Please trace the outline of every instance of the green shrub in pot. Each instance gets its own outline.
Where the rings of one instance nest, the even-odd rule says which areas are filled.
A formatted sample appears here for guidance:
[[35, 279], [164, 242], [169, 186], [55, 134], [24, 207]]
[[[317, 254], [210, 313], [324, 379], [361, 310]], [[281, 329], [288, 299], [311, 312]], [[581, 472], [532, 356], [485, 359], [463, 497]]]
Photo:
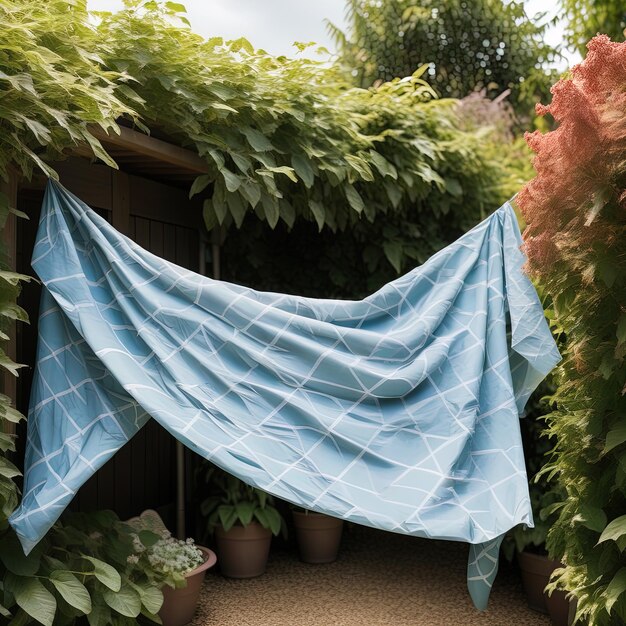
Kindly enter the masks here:
[[282, 532], [286, 533], [286, 526], [284, 520], [274, 505], [274, 500], [272, 496], [261, 490], [247, 484], [236, 477], [214, 466], [207, 466], [205, 474], [205, 480], [211, 490], [211, 494], [201, 502], [201, 513], [206, 519], [206, 527], [209, 534], [217, 527], [222, 527], [226, 532], [236, 525], [247, 526], [256, 522], [276, 536]]
[[209, 486], [210, 494], [201, 504], [201, 511], [206, 520], [207, 532], [214, 533], [220, 569], [224, 575], [234, 578], [250, 578], [264, 573], [268, 558], [272, 535], [286, 533], [286, 526], [284, 520], [274, 505], [274, 499], [268, 494], [213, 466], [207, 466], [204, 477]]

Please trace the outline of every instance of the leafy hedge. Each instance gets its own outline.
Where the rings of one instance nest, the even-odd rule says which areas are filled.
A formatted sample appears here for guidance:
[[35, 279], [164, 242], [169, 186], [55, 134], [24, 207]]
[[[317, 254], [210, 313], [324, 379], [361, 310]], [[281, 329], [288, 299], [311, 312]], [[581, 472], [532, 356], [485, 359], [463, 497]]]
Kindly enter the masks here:
[[558, 511], [558, 519], [549, 532], [547, 546], [552, 555], [566, 563], [557, 584], [572, 592], [578, 603], [577, 617], [595, 626], [619, 624], [626, 620], [626, 463], [626, 259], [626, 43], [612, 43], [607, 36], [598, 36], [589, 43], [586, 60], [552, 88], [553, 99], [550, 107], [538, 107], [539, 113], [550, 113], [559, 123], [557, 130], [543, 135], [536, 133], [528, 136], [528, 142], [535, 152], [536, 177], [520, 193], [517, 200], [527, 223], [525, 237], [530, 269], [552, 297], [556, 324], [567, 337], [564, 360], [557, 373], [556, 411], [547, 416], [549, 432], [557, 442], [545, 473], [556, 478], [568, 497], [548, 509], [546, 513]]
[[[178, 3], [130, 0], [120, 13], [89, 16], [85, 0], [4, 0], [0, 4], [0, 174], [5, 181], [11, 167], [28, 179], [36, 169], [54, 177], [50, 164], [76, 145], [90, 146], [95, 157], [115, 166], [91, 131], [95, 127], [116, 133], [120, 122], [142, 130], [155, 129], [205, 158], [211, 173], [197, 178], [190, 193], [203, 195], [206, 227], [248, 227], [264, 223], [270, 228], [294, 229], [303, 223], [318, 231], [354, 234], [353, 245], [375, 282], [420, 261], [502, 201], [501, 170], [498, 160], [481, 154], [481, 132], [459, 126], [454, 101], [438, 100], [419, 74], [366, 90], [351, 87], [337, 68], [303, 59], [276, 58], [256, 50], [244, 39], [226, 43], [218, 38], [206, 41], [185, 27], [183, 6]], [[7, 271], [0, 272], [0, 321], [26, 320], [26, 313], [15, 304], [22, 277]], [[0, 530], [17, 501], [16, 468], [0, 454]], [[0, 420], [4, 423], [21, 419], [6, 397], [0, 395]], [[0, 196], [0, 228], [11, 211], [7, 198]], [[13, 449], [13, 436], [0, 434], [0, 451], [5, 453]], [[57, 593], [48, 572], [39, 581], [49, 594]], [[0, 352], [0, 366], [16, 374], [16, 365]], [[4, 604], [15, 602], [19, 594], [8, 586]], [[335, 255], [330, 262], [337, 271], [348, 263]], [[9, 533], [0, 539], [0, 556], [8, 544]], [[42, 563], [54, 557], [54, 546], [49, 546]], [[125, 622], [115, 614], [107, 624]], [[5, 565], [0, 571], [6, 583], [8, 574]], [[343, 282], [351, 282], [349, 269]], [[362, 288], [370, 286], [365, 276]]]

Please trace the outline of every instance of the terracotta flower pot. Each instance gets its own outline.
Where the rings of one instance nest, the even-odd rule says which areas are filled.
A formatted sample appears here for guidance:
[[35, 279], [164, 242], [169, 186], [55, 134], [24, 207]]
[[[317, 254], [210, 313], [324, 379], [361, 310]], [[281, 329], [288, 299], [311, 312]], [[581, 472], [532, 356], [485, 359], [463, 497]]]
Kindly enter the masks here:
[[216, 563], [216, 556], [214, 552], [202, 546], [196, 546], [203, 552], [205, 559], [203, 563], [185, 575], [187, 586], [175, 589], [166, 584], [162, 589], [164, 600], [159, 615], [164, 626], [183, 626], [192, 621], [206, 572]]
[[293, 519], [295, 527], [298, 546], [301, 560], [308, 563], [328, 563], [336, 560], [341, 540], [343, 525], [343, 520], [322, 514], [311, 512], [301, 512], [293, 511]]
[[229, 531], [225, 531], [220, 526], [215, 529], [216, 547], [219, 559], [221, 573], [228, 577], [235, 578], [250, 578], [264, 574], [269, 553], [272, 535], [270, 530], [264, 528], [259, 524], [254, 522], [246, 526], [233, 526]]
[[570, 600], [566, 597], [567, 592], [560, 590], [554, 590], [550, 596], [546, 595], [545, 599], [549, 615], [554, 626], [569, 626]]
[[561, 566], [560, 562], [552, 560], [545, 556], [523, 551], [517, 554], [522, 577], [522, 582], [527, 598], [528, 603], [531, 609], [544, 613], [548, 613], [547, 602], [547, 595], [544, 590], [549, 581], [551, 573], [557, 568]]

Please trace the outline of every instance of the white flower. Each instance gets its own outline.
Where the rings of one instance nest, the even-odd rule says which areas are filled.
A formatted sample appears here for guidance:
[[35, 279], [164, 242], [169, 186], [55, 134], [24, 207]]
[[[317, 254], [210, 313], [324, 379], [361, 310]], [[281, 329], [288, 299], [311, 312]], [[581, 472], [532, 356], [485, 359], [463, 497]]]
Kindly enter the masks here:
[[173, 573], [184, 574], [196, 568], [205, 560], [202, 551], [195, 546], [193, 539], [179, 540], [169, 536], [161, 540], [157, 541], [154, 545], [150, 547], [147, 554], [150, 564], [156, 569], [164, 573]]

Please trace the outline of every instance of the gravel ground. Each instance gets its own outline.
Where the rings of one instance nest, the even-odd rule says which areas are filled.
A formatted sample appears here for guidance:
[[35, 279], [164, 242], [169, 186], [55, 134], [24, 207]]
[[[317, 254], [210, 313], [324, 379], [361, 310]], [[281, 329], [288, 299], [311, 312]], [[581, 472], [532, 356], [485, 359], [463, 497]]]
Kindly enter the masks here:
[[341, 552], [336, 563], [324, 565], [301, 564], [294, 550], [287, 547], [273, 548], [266, 574], [255, 579], [237, 580], [223, 578], [217, 571], [208, 573], [193, 626], [491, 626], [550, 626], [549, 618], [527, 608], [516, 569], [503, 562], [491, 595], [489, 609], [482, 614], [474, 609], [466, 589], [467, 546], [459, 543], [419, 539], [355, 526], [345, 528]]

